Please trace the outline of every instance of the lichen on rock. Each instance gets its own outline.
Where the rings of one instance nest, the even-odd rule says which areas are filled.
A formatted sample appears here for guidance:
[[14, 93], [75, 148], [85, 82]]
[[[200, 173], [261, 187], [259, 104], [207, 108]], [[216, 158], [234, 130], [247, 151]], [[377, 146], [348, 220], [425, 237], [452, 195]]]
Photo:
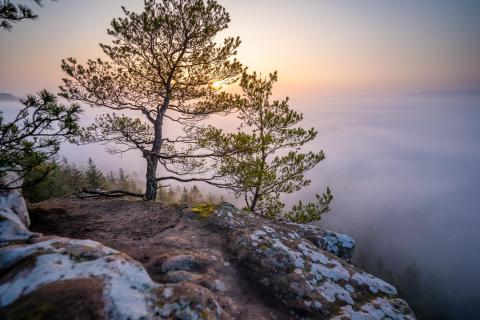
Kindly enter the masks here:
[[363, 313], [366, 320], [374, 310], [364, 303], [365, 299], [373, 298], [380, 302], [385, 318], [395, 314], [397, 319], [414, 319], [413, 313], [403, 301], [401, 312], [396, 309], [400, 300], [396, 296], [396, 289], [389, 284], [356, 268], [348, 263], [353, 253], [354, 243], [350, 237], [321, 230], [318, 227], [288, 223], [275, 223], [247, 215], [229, 205], [224, 205], [217, 208], [209, 223], [213, 230], [221, 230], [226, 227], [230, 228], [228, 246], [237, 263], [241, 265], [240, 269], [244, 271], [244, 276], [257, 283], [257, 285], [280, 301], [299, 316], [327, 318], [339, 316], [339, 311], [345, 319], [352, 318]]
[[[203, 288], [192, 284], [166, 285], [154, 282], [141, 264], [123, 253], [91, 240], [78, 240], [56, 237], [47, 237], [29, 232], [26, 223], [30, 222], [22, 215], [27, 212], [23, 199], [16, 189], [0, 195], [0, 288], [0, 318], [21, 317], [31, 318], [33, 310], [39, 319], [47, 319], [61, 315], [73, 315], [72, 305], [87, 313], [80, 316], [108, 319], [228, 319], [213, 296]], [[88, 301], [88, 306], [79, 306], [69, 300], [79, 296]], [[66, 285], [79, 292], [75, 295], [63, 294]], [[28, 306], [46, 305], [48, 309], [28, 310]], [[90, 287], [90, 295], [85, 293], [87, 283]]]

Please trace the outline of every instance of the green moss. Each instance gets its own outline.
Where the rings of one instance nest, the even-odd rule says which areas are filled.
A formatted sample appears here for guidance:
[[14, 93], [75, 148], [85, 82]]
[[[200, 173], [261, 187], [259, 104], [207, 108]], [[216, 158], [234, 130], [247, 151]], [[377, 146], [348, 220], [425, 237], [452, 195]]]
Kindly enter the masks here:
[[201, 218], [208, 218], [215, 210], [215, 205], [208, 203], [202, 203], [197, 205], [192, 208], [192, 212], [196, 213]]
[[269, 248], [269, 246], [265, 244], [262, 244], [260, 247], [261, 250], [264, 251], [268, 250]]

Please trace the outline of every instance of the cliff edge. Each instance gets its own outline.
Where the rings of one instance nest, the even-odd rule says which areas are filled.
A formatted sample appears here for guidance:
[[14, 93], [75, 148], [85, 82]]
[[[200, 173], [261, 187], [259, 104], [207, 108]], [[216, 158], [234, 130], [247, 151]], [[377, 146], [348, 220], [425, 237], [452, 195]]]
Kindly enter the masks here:
[[225, 203], [219, 206], [205, 205], [181, 208], [166, 207], [158, 203], [122, 200], [87, 200], [68, 199], [45, 202], [30, 208], [31, 227], [24, 200], [16, 190], [0, 193], [0, 319], [24, 319], [34, 317], [38, 319], [150, 319], [416, 319], [406, 302], [396, 297], [397, 293], [393, 286], [349, 264], [355, 245], [350, 237], [310, 226], [264, 220]]

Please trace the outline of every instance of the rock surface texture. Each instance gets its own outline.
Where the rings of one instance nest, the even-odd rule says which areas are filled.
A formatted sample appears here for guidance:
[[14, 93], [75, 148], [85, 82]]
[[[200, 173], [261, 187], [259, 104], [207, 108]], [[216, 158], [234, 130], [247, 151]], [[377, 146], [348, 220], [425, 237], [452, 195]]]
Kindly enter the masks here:
[[[359, 270], [347, 262], [353, 254], [354, 242], [350, 237], [329, 232], [310, 226], [268, 221], [254, 217], [228, 204], [224, 204], [201, 216], [191, 208], [175, 209], [152, 204], [122, 200], [64, 200], [47, 202], [31, 208], [32, 229], [49, 234], [49, 230], [64, 230], [61, 237], [31, 232], [28, 228], [28, 216], [23, 199], [15, 190], [1, 194], [0, 205], [0, 319], [290, 319], [414, 319], [414, 315], [403, 300], [396, 298], [395, 288], [381, 280]], [[130, 212], [144, 213], [145, 225], [137, 221], [140, 217], [126, 215]], [[67, 238], [75, 234], [83, 241]]]

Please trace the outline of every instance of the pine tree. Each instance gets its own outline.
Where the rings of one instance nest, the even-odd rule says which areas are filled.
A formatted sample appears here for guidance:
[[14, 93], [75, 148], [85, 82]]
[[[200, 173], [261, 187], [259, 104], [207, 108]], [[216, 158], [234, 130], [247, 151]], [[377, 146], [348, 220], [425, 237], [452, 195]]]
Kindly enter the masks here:
[[164, 189], [166, 188], [159, 188], [157, 192], [157, 197], [156, 197], [159, 201], [163, 203], [167, 203], [170, 202], [168, 192]]
[[117, 180], [112, 171], [109, 171], [106, 178], [107, 184], [109, 189], [116, 189], [117, 187]]
[[74, 191], [78, 191], [82, 185], [83, 186], [85, 183], [85, 177], [83, 173], [80, 169], [77, 168], [75, 164], [73, 164], [71, 168], [71, 182], [72, 188]]
[[[13, 24], [19, 22], [23, 20], [34, 20], [38, 18], [38, 16], [29, 6], [9, 0], [3, 0], [0, 4], [0, 29], [3, 29], [9, 31], [13, 28]], [[37, 5], [42, 6], [42, 0], [33, 0]]]
[[294, 205], [291, 210], [285, 213], [285, 218], [288, 220], [299, 223], [307, 223], [321, 220], [322, 215], [330, 211], [330, 204], [333, 199], [333, 196], [329, 187], [327, 187], [326, 192], [321, 195], [317, 194], [314, 202], [310, 202], [305, 204], [301, 201], [298, 202], [298, 204]]
[[196, 185], [195, 185], [191, 188], [190, 193], [190, 198], [191, 202], [196, 203], [200, 201], [201, 201], [202, 196], [200, 191]]
[[[81, 101], [91, 106], [107, 108], [118, 111], [126, 110], [139, 112], [135, 117], [113, 114], [98, 117], [96, 123], [87, 129], [84, 136], [84, 141], [112, 143], [117, 146], [108, 149], [113, 152], [123, 152], [127, 150], [139, 150], [146, 161], [146, 200], [155, 200], [158, 182], [166, 180], [191, 181], [201, 181], [205, 172], [205, 160], [210, 155], [203, 154], [189, 135], [191, 128], [211, 114], [228, 111], [232, 96], [217, 89], [216, 83], [228, 84], [237, 79], [242, 70], [241, 64], [234, 59], [240, 42], [239, 38], [226, 38], [220, 46], [216, 41], [218, 33], [227, 28], [230, 21], [229, 14], [215, 0], [144, 0], [144, 12], [138, 13], [129, 11], [122, 6], [125, 17], [114, 19], [107, 33], [114, 38], [112, 45], [100, 44], [110, 61], [89, 60], [86, 66], [79, 65], [73, 57], [63, 61], [62, 68], [69, 77], [61, 88], [62, 95], [70, 100]], [[163, 127], [167, 120], [183, 127], [185, 134], [181, 136], [165, 137]], [[162, 165], [168, 175], [157, 177], [158, 164]], [[182, 178], [183, 174], [198, 175], [189, 179]]]
[[[38, 202], [47, 200], [52, 198], [56, 198], [75, 193], [81, 189], [84, 185], [83, 173], [73, 164], [69, 163], [65, 158], [58, 163], [50, 162], [37, 166], [25, 177], [26, 185], [22, 190], [23, 196], [30, 202]], [[48, 171], [48, 175], [38, 183], [32, 184], [28, 183], [35, 180], [40, 176], [43, 176], [46, 170]]]
[[[256, 213], [273, 219], [282, 212], [284, 205], [280, 200], [280, 193], [291, 193], [309, 185], [311, 181], [303, 176], [306, 172], [314, 167], [325, 158], [323, 151], [303, 153], [299, 151], [300, 147], [314, 139], [317, 133], [313, 128], [306, 130], [298, 126], [304, 116], [290, 108], [288, 99], [270, 102], [273, 84], [277, 81], [277, 73], [270, 74], [269, 78], [263, 79], [255, 73], [249, 74], [245, 72], [242, 76], [240, 84], [243, 94], [236, 104], [238, 116], [242, 123], [240, 130], [234, 133], [224, 133], [217, 129], [209, 128], [199, 130], [197, 134], [203, 137], [202, 143], [204, 147], [212, 149], [221, 154], [223, 149], [234, 148], [241, 152], [219, 158], [218, 175], [225, 177], [226, 181], [225, 187], [231, 189], [237, 197], [243, 197], [249, 210]], [[286, 217], [298, 222], [308, 222], [319, 219], [320, 215], [329, 209], [328, 205], [332, 198], [329, 188], [326, 194], [317, 197], [317, 202], [304, 206], [301, 202]], [[300, 216], [297, 211], [306, 206], [309, 210], [306, 215]]]
[[98, 169], [97, 169], [96, 165], [93, 160], [90, 157], [88, 160], [87, 168], [85, 172], [85, 176], [86, 184], [87, 187], [93, 189], [98, 189], [104, 187], [106, 181], [104, 176], [102, 172]]
[[191, 202], [189, 196], [188, 191], [184, 186], [182, 193], [181, 200], [179, 200], [183, 203], [186, 203]]
[[62, 164], [59, 168], [61, 171], [64, 178], [64, 183], [67, 189], [68, 189], [68, 193], [72, 193], [80, 190], [84, 186], [85, 182], [84, 175], [82, 171], [74, 164], [69, 162], [65, 157]]
[[130, 191], [133, 187], [133, 183], [125, 172], [122, 168], [120, 168], [118, 174], [118, 178], [117, 180], [118, 186], [121, 190]]
[[11, 122], [4, 121], [2, 110], [0, 113], [0, 178], [9, 172], [15, 172], [18, 178], [7, 184], [0, 184], [0, 189], [20, 188], [25, 186], [27, 181], [23, 179], [37, 167], [42, 166], [28, 178], [28, 185], [37, 183], [46, 177], [55, 167], [54, 163], [62, 142], [73, 140], [77, 135], [79, 130], [78, 119], [81, 110], [78, 105], [65, 106], [58, 103], [55, 95], [43, 89], [37, 96], [30, 95], [22, 101], [23, 107]]

